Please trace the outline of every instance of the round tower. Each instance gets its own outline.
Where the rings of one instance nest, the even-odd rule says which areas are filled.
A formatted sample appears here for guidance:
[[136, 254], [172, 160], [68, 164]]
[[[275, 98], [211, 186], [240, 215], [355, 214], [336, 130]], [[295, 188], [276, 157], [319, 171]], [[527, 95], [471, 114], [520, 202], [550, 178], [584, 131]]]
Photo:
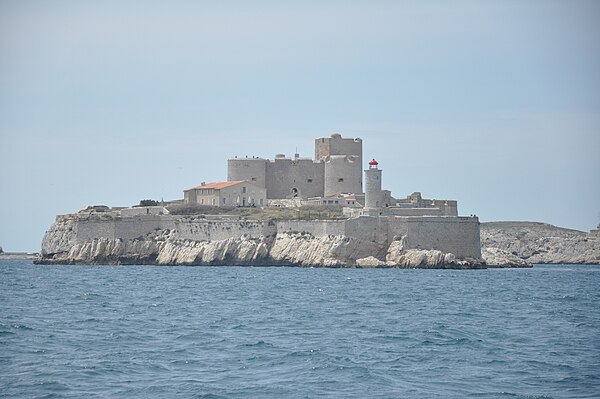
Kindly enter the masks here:
[[383, 205], [383, 195], [381, 179], [382, 171], [378, 167], [378, 162], [373, 158], [369, 163], [369, 168], [365, 172], [365, 206], [364, 208], [365, 214], [372, 215], [379, 215], [380, 209]]
[[266, 166], [267, 160], [258, 157], [248, 158], [249, 157], [239, 158], [238, 157], [227, 160], [227, 181], [241, 181], [246, 180], [251, 182], [262, 188], [266, 188]]
[[355, 193], [360, 192], [362, 188], [360, 182], [360, 170], [362, 169], [358, 157], [350, 155], [330, 155], [325, 158], [324, 171], [324, 196], [329, 196], [338, 195], [342, 193]]

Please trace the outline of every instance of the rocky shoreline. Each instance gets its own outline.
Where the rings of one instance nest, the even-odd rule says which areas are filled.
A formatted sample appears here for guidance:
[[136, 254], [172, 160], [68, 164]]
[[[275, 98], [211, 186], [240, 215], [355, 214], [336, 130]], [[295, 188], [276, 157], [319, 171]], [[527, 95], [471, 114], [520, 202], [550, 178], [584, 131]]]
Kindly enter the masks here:
[[481, 223], [480, 229], [482, 256], [488, 265], [522, 264], [600, 264], [600, 236], [575, 230], [557, 227], [549, 224], [534, 222], [510, 222], [493, 222]]
[[78, 221], [77, 217], [59, 217], [43, 238], [41, 255], [33, 262], [40, 264], [98, 264], [121, 265], [135, 264], [156, 265], [187, 265], [298, 266], [302, 267], [425, 268], [479, 269], [489, 267], [530, 267], [535, 263], [561, 263], [600, 264], [600, 238], [580, 231], [565, 229], [542, 223], [528, 222], [499, 222], [481, 223], [481, 258], [458, 259], [454, 254], [428, 249], [416, 249], [407, 247], [404, 236], [396, 237], [390, 242], [331, 234], [317, 236], [301, 232], [283, 232], [267, 235], [244, 235], [218, 239], [202, 240], [183, 238], [175, 228], [156, 229], [147, 234], [131, 239], [98, 237], [83, 239], [77, 235]]
[[39, 254], [31, 253], [12, 253], [9, 252], [5, 253], [0, 253], [0, 260], [35, 260], [39, 258]]
[[55, 264], [164, 265], [214, 266], [218, 265], [328, 267], [359, 267], [363, 268], [384, 267], [411, 268], [444, 268], [461, 269], [486, 267], [480, 259], [456, 259], [454, 255], [434, 250], [404, 250], [402, 241], [395, 241], [387, 248], [379, 248], [374, 251], [380, 258], [373, 256], [359, 257], [373, 243], [351, 237], [330, 235], [319, 237], [314, 237], [303, 233], [279, 234], [274, 237], [251, 238], [245, 237], [211, 241], [178, 240], [170, 237], [171, 232], [161, 232], [155, 235], [138, 240], [108, 239], [102, 238], [71, 246], [68, 250], [52, 253], [46, 252], [34, 262], [40, 264]]

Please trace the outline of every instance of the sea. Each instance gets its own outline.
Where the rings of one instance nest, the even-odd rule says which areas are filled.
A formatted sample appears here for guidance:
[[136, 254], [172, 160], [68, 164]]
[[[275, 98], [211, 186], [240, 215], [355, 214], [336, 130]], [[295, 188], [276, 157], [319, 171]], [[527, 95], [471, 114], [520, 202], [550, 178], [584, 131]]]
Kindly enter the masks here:
[[289, 267], [235, 267], [81, 266], [35, 265], [30, 261], [0, 261], [0, 398], [596, 398], [600, 397], [600, 266], [570, 265], [539, 265], [526, 269], [448, 270], [299, 268]]

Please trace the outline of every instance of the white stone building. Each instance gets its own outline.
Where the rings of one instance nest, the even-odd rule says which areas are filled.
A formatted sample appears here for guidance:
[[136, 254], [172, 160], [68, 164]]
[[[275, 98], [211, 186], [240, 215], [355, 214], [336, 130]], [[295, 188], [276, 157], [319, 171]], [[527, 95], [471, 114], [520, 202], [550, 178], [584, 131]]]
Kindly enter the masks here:
[[228, 182], [223, 182], [203, 183], [199, 186], [184, 190], [184, 203], [189, 204], [196, 204], [222, 207], [225, 206], [238, 206], [242, 207], [255, 206], [264, 206], [267, 204], [266, 189], [248, 181], [230, 181]]
[[362, 140], [358, 138], [344, 138], [337, 132], [326, 138], [319, 138], [315, 140], [315, 159], [301, 157], [296, 153], [293, 158], [288, 158], [283, 154], [277, 154], [273, 160], [252, 156], [236, 157], [227, 160], [227, 175], [228, 181], [236, 181], [245, 180], [250, 181], [267, 190], [267, 198], [271, 199], [329, 197], [344, 194], [362, 193]]

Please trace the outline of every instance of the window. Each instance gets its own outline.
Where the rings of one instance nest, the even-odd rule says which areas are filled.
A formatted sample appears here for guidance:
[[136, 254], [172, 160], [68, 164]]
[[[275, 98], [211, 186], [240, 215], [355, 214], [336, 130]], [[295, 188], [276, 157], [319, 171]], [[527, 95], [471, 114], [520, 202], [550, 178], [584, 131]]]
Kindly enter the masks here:
[[222, 198], [222, 202], [225, 206], [226, 202], [226, 198]]
[[308, 184], [309, 183], [312, 183], [313, 181], [313, 179], [307, 179]]
[[246, 188], [244, 185], [242, 188], [242, 193], [246, 193]]
[[214, 197], [212, 200], [212, 205], [215, 205], [216, 204], [216, 200]]
[[257, 180], [256, 177], [252, 177], [251, 179], [252, 181], [256, 181]]
[[338, 182], [342, 182], [345, 180], [343, 178], [339, 178], [338, 181]]

